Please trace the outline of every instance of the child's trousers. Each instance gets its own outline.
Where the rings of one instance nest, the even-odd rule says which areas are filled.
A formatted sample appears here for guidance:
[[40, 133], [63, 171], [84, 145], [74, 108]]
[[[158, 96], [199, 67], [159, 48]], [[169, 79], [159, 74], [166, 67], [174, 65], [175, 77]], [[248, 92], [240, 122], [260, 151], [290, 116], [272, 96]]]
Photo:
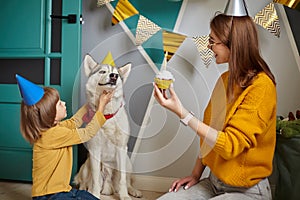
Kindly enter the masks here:
[[84, 190], [82, 190], [72, 189], [71, 191], [67, 192], [61, 192], [53, 194], [46, 195], [44, 196], [34, 197], [31, 199], [36, 200], [80, 200], [100, 200], [94, 196], [90, 193]]

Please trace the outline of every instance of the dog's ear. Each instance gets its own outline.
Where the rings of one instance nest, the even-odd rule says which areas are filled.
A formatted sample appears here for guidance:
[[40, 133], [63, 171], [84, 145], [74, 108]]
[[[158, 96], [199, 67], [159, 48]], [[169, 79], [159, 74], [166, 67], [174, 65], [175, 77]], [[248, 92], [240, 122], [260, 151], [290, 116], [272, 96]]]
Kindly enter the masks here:
[[130, 63], [128, 63], [123, 66], [118, 68], [119, 73], [123, 81], [123, 83], [125, 83], [130, 73], [132, 64]]
[[84, 68], [85, 74], [88, 78], [89, 75], [93, 68], [94, 69], [96, 67], [97, 63], [89, 54], [87, 54], [84, 59]]

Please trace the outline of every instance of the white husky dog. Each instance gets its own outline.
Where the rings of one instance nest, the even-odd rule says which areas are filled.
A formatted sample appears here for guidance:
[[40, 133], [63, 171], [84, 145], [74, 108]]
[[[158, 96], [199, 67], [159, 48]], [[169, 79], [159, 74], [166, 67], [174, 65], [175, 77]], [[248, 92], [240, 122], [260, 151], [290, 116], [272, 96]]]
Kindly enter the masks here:
[[111, 195], [115, 193], [119, 193], [120, 199], [125, 200], [130, 199], [129, 194], [135, 197], [141, 197], [143, 194], [132, 186], [130, 173], [132, 168], [130, 160], [127, 154], [127, 144], [130, 134], [129, 122], [126, 111], [124, 107], [124, 103], [123, 86], [131, 70], [131, 62], [119, 68], [106, 64], [98, 64], [90, 55], [86, 55], [84, 59], [84, 68], [86, 76], [88, 77], [86, 85], [86, 96], [88, 104], [90, 108], [89, 112], [84, 116], [85, 120], [92, 117], [95, 111], [99, 101], [98, 97], [104, 90], [109, 91], [115, 90], [111, 101], [105, 106], [104, 114], [107, 120], [97, 134], [91, 139], [85, 145], [89, 152], [89, 156], [78, 172], [74, 179], [74, 183], [80, 186], [79, 189], [87, 190], [95, 196], [99, 198], [100, 194]]

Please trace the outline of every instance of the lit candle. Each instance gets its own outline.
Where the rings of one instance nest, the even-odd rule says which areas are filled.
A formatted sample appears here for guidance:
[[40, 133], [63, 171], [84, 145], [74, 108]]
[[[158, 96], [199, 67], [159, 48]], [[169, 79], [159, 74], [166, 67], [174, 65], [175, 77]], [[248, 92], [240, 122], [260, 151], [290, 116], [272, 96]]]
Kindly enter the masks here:
[[167, 60], [168, 52], [166, 51], [162, 65], [162, 69], [160, 70], [166, 70], [167, 66]]

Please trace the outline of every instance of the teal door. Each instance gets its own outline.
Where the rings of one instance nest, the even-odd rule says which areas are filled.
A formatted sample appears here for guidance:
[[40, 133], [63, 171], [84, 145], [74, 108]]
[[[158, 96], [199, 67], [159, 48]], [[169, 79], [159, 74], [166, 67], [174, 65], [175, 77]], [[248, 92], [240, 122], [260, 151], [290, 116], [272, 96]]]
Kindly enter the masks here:
[[[80, 67], [81, 51], [81, 28], [80, 24], [81, 6], [81, 0], [9, 0], [0, 2], [0, 163], [0, 179], [20, 180], [31, 181], [32, 153], [32, 149], [30, 144], [24, 140], [21, 135], [19, 127], [20, 119], [20, 102], [21, 100], [15, 78], [15, 74], [17, 73], [37, 84], [56, 88], [60, 93], [61, 99], [67, 102], [68, 113], [71, 114], [73, 87], [75, 79]], [[77, 169], [77, 149], [74, 148], [74, 165], [73, 174]], [[66, 18], [58, 19], [58, 16], [66, 16]]]

